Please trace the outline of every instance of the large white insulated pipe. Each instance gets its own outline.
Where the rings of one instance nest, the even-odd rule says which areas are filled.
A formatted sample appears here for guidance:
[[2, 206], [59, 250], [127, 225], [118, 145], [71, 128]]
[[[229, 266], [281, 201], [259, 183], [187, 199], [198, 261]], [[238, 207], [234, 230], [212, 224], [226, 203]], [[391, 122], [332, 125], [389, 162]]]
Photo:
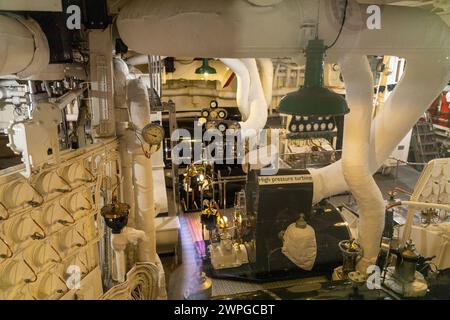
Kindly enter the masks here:
[[0, 76], [9, 75], [15, 75], [21, 78], [26, 78], [38, 73], [45, 69], [48, 65], [50, 56], [48, 43], [45, 35], [37, 22], [30, 18], [26, 18], [18, 16], [12, 16], [0, 14]]
[[[157, 263], [156, 250], [155, 215], [153, 196], [153, 178], [151, 161], [145, 155], [138, 142], [132, 152], [133, 156], [133, 182], [135, 194], [135, 218], [136, 228], [144, 231], [146, 235], [145, 240], [139, 242], [138, 247], [138, 261]], [[146, 85], [142, 79], [133, 79], [128, 82], [127, 94], [130, 111], [131, 121], [137, 130], [141, 130], [146, 124], [150, 123], [150, 110], [148, 93]]]
[[250, 89], [248, 98], [250, 110], [248, 118], [244, 121], [240, 122], [241, 133], [242, 137], [248, 137], [254, 135], [258, 133], [260, 129], [263, 129], [267, 121], [268, 113], [268, 109], [263, 90], [260, 77], [255, 59], [246, 58], [241, 60], [246, 67], [249, 73], [250, 77]]
[[238, 59], [221, 58], [220, 61], [228, 67], [235, 73], [237, 81], [236, 100], [237, 105], [240, 112], [244, 121], [248, 118], [250, 112], [249, 107], [250, 76], [248, 69], [242, 61]]
[[[377, 114], [372, 124], [369, 163], [371, 174], [375, 173], [414, 124], [441, 91], [450, 77], [448, 60], [441, 55], [429, 53], [429, 55], [419, 54], [412, 54], [407, 57], [407, 65], [402, 78], [387, 100], [381, 112]], [[347, 191], [348, 186], [342, 173], [342, 163], [338, 161], [331, 165], [320, 169], [310, 169], [314, 184], [314, 190], [313, 203], [318, 202], [324, 198]]]
[[[134, 0], [122, 8], [117, 19], [117, 25], [121, 38], [130, 48], [141, 53], [174, 56], [203, 56], [237, 58], [255, 57], [262, 58], [293, 56], [301, 55], [311, 32], [311, 28], [317, 20], [318, 1], [304, 0], [286, 0], [268, 7], [258, 7], [245, 0], [200, 0], [194, 2], [171, 0]], [[381, 6], [381, 29], [369, 29], [367, 23], [371, 15], [366, 13], [367, 5], [360, 5], [355, 1], [349, 0], [346, 23], [338, 42], [328, 53], [328, 58], [336, 62], [340, 54], [351, 51], [363, 54], [404, 56], [409, 53], [425, 52], [449, 50], [450, 39], [447, 26], [439, 17], [422, 9], [393, 6]], [[342, 20], [342, 6], [339, 0], [320, 1], [319, 22], [319, 36], [327, 44], [331, 44], [337, 36]]]
[[342, 174], [357, 202], [359, 218], [358, 227], [359, 243], [363, 250], [363, 256], [358, 265], [359, 271], [365, 273], [368, 266], [376, 263], [379, 247], [384, 225], [384, 203], [382, 194], [373, 177], [369, 166], [370, 144], [370, 137], [373, 103], [373, 75], [367, 57], [363, 55], [349, 54], [340, 59], [340, 65], [346, 88], [346, 98], [351, 112], [345, 117], [344, 128], [342, 162]]
[[273, 82], [274, 72], [272, 59], [268, 58], [261, 58], [256, 60], [260, 70], [262, 81], [262, 85], [268, 107], [271, 109], [272, 98], [273, 88]]

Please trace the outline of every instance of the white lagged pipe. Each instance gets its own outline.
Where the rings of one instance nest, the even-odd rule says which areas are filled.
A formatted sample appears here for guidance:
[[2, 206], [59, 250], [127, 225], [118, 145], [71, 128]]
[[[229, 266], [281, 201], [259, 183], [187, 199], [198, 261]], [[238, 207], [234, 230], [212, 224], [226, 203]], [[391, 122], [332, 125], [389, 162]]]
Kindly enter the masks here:
[[262, 85], [266, 101], [267, 104], [271, 111], [272, 96], [273, 90], [273, 78], [274, 74], [273, 65], [272, 59], [268, 58], [259, 58], [261, 59], [257, 59], [257, 63], [260, 68], [260, 70], [262, 81]]
[[255, 59], [248, 59], [242, 59], [242, 61], [247, 68], [249, 72], [250, 78], [250, 88], [249, 97], [250, 113], [247, 119], [239, 123], [241, 128], [241, 133], [242, 137], [246, 137], [251, 136], [258, 133], [260, 129], [263, 129], [267, 121], [268, 114], [268, 110], [258, 70]]
[[116, 273], [115, 277], [118, 282], [124, 282], [126, 273], [126, 265], [125, 250], [128, 243], [137, 244], [139, 239], [142, 241], [146, 239], [146, 236], [144, 231], [133, 229], [134, 228], [125, 227], [120, 234], [111, 234], [111, 245], [113, 249], [115, 254], [116, 266]]
[[[146, 239], [138, 244], [138, 261], [156, 263], [156, 249], [155, 214], [153, 196], [153, 178], [151, 161], [146, 157], [141, 148], [138, 142], [135, 149], [132, 151], [133, 157], [133, 181], [135, 197], [135, 214], [136, 228], [144, 231], [146, 235]], [[131, 121], [135, 126], [140, 131], [144, 126], [150, 122], [150, 110], [147, 87], [142, 79], [133, 79], [128, 82], [128, 91], [127, 95], [130, 109]]]
[[340, 66], [345, 82], [347, 101], [351, 112], [346, 116], [344, 124], [344, 131], [342, 161], [342, 173], [348, 185], [358, 204], [359, 222], [358, 226], [359, 242], [363, 250], [363, 256], [358, 265], [358, 270], [364, 273], [369, 265], [375, 264], [379, 249], [381, 237], [384, 226], [384, 202], [381, 192], [374, 180], [369, 165], [370, 143], [370, 136], [373, 102], [373, 78], [369, 63], [366, 56], [349, 54], [340, 60]]
[[[427, 53], [416, 53], [406, 57], [407, 65], [402, 78], [386, 101], [382, 110], [378, 112], [372, 124], [369, 162], [371, 173], [375, 173], [414, 124], [444, 87], [450, 77], [449, 70], [450, 60], [446, 59], [446, 55]], [[314, 184], [313, 202], [317, 203], [322, 199], [344, 192], [349, 189], [342, 173], [341, 161], [338, 161], [324, 168], [310, 170]]]
[[250, 81], [250, 77], [249, 72], [245, 64], [239, 59], [234, 59], [222, 58], [219, 60], [228, 67], [235, 73], [237, 81], [236, 100], [237, 105], [240, 112], [244, 121], [248, 118], [250, 110], [249, 109], [249, 101]]
[[21, 78], [26, 78], [32, 75], [40, 72], [46, 68], [49, 62], [50, 53], [48, 43], [45, 35], [37, 22], [30, 18], [26, 19], [19, 16], [8, 16], [0, 14], [0, 76], [5, 75], [15, 75]]

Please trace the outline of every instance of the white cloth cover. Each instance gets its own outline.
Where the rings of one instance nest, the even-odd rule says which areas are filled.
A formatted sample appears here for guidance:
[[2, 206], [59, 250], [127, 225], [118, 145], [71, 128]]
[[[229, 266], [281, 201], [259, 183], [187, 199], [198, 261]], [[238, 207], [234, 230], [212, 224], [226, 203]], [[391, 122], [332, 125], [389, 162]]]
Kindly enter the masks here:
[[315, 232], [311, 226], [307, 225], [306, 228], [298, 228], [294, 222], [286, 230], [283, 239], [283, 244], [282, 253], [295, 264], [302, 269], [309, 271], [313, 268], [317, 253], [317, 248]]

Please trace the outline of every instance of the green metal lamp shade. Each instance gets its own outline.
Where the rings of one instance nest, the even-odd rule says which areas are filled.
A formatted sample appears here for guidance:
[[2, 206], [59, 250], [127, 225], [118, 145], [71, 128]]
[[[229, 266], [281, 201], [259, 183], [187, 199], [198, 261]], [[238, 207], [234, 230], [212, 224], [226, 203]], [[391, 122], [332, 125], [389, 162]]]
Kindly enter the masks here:
[[279, 107], [279, 112], [285, 114], [311, 116], [336, 116], [348, 113], [349, 111], [346, 101], [342, 96], [323, 87], [323, 68], [325, 51], [326, 49], [322, 39], [314, 39], [309, 41], [306, 50], [306, 55], [305, 78], [304, 87], [295, 92], [289, 93], [281, 99]]
[[208, 60], [207, 58], [203, 58], [201, 67], [197, 68], [195, 71], [196, 74], [216, 74], [216, 69], [210, 66], [209, 65]]
[[327, 89], [322, 87], [312, 87], [310, 88], [302, 88], [295, 92], [290, 93], [283, 97], [279, 106], [279, 112], [285, 114], [311, 116], [333, 116], [342, 115], [348, 113], [349, 111], [346, 101], [342, 96]]

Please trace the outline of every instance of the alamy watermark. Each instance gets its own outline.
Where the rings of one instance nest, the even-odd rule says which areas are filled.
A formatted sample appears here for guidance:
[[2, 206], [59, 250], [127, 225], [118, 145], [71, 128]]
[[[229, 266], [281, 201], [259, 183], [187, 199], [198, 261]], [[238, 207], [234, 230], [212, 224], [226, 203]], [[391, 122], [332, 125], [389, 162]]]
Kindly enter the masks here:
[[255, 166], [261, 169], [261, 174], [266, 175], [272, 175], [278, 173], [278, 164], [279, 134], [278, 130], [269, 130], [263, 129], [259, 130], [249, 129], [234, 130], [228, 129], [223, 132], [215, 128], [202, 131], [202, 125], [195, 121], [194, 124], [194, 136], [186, 129], [178, 129], [173, 132], [171, 137], [171, 141], [176, 143], [171, 152], [172, 163], [176, 165], [198, 163], [202, 161], [212, 162], [216, 164], [241, 164]]

